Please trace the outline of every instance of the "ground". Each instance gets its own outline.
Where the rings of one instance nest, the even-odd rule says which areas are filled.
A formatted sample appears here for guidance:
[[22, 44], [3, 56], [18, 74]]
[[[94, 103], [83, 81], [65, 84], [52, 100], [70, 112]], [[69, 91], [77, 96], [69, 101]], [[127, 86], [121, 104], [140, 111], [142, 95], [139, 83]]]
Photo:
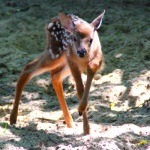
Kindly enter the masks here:
[[[110, 1], [100, 0], [85, 0], [81, 1], [77, 0], [58, 0], [54, 1], [50, 0], [45, 0], [41, 1], [37, 0], [30, 1], [8, 0], [0, 0], [0, 80], [0, 149], [6, 150], [13, 149], [20, 149], [24, 150], [41, 149], [46, 150], [61, 149], [72, 150], [70, 149], [97, 150], [150, 150], [150, 27], [150, 19], [149, 15], [150, 9], [150, 2], [147, 0], [114, 0]], [[91, 134], [83, 137], [82, 124], [82, 118], [79, 117], [77, 109], [79, 104], [74, 84], [71, 76], [64, 81], [64, 89], [67, 102], [75, 123], [74, 128], [70, 129], [66, 125], [52, 85], [49, 73], [37, 77], [30, 81], [24, 90], [19, 107], [19, 111], [17, 125], [9, 126], [9, 118], [14, 99], [16, 83], [20, 73], [25, 64], [37, 57], [46, 47], [45, 25], [50, 22], [50, 18], [57, 16], [58, 12], [62, 12], [71, 13], [79, 16], [89, 22], [95, 19], [104, 10], [106, 11], [102, 26], [99, 32], [105, 58], [105, 68], [102, 73], [98, 72], [95, 76], [92, 85], [89, 97], [88, 113], [90, 122]], [[86, 74], [83, 74], [83, 80], [86, 81]]]

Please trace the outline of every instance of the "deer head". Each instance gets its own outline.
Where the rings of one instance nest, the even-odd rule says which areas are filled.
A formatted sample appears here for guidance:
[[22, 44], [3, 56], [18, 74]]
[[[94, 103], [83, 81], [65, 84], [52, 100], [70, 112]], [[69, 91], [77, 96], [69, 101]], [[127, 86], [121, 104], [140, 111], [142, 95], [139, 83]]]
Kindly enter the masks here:
[[96, 29], [97, 31], [100, 27], [102, 23], [102, 19], [104, 15], [105, 11], [100, 15], [91, 23], [90, 24], [83, 20], [73, 15], [66, 15], [62, 13], [59, 13], [58, 18], [60, 21], [62, 26], [70, 32], [73, 33], [74, 37], [74, 42], [73, 42], [75, 47], [76, 53], [78, 56], [82, 58], [89, 54], [90, 51], [92, 46], [95, 42], [93, 41], [97, 38], [94, 38], [95, 34], [97, 34]]

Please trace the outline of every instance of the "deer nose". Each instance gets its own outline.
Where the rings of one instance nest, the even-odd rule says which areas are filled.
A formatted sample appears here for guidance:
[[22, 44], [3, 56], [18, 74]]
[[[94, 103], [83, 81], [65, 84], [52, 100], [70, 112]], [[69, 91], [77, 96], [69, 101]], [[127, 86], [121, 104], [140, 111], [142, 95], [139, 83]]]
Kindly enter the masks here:
[[83, 58], [86, 54], [87, 53], [86, 49], [79, 49], [78, 48], [77, 53], [79, 56], [79, 57]]

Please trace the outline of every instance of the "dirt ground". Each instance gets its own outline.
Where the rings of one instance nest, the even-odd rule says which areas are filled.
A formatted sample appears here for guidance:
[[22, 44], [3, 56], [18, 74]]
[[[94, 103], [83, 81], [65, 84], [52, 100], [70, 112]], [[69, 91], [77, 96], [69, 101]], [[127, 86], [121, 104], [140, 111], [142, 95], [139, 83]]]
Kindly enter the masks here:
[[[0, 3], [0, 149], [7, 150], [41, 150], [73, 150], [150, 150], [150, 16], [150, 2], [147, 0], [93, 0], [94, 1], [86, 0], [81, 1], [77, 0], [28, 0], [24, 1], [16, 0], [1, 0]], [[91, 134], [83, 137], [82, 128], [82, 118], [79, 117], [77, 109], [79, 104], [74, 84], [71, 76], [64, 81], [64, 89], [67, 102], [75, 123], [74, 128], [68, 128], [64, 123], [64, 119], [52, 85], [49, 73], [36, 77], [30, 81], [23, 91], [22, 98], [20, 103], [17, 124], [12, 126], [9, 125], [9, 119], [10, 113], [14, 99], [16, 83], [23, 66], [38, 56], [46, 47], [46, 43], [45, 26], [50, 22], [50, 18], [57, 16], [58, 12], [64, 12], [77, 15], [89, 22], [96, 18], [104, 9], [106, 12], [101, 29], [99, 31], [100, 39], [102, 44], [105, 57], [105, 70], [100, 74], [99, 72], [95, 75], [90, 92], [89, 99], [89, 109], [88, 111], [91, 128]], [[86, 81], [86, 75], [83, 75], [83, 80]]]

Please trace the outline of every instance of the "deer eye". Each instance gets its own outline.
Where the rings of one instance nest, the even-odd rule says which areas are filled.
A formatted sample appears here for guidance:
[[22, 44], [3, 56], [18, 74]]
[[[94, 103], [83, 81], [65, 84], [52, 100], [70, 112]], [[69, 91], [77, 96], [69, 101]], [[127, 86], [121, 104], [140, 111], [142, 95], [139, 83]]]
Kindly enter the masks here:
[[91, 46], [93, 39], [90, 39], [89, 43], [90, 43]]
[[76, 43], [77, 39], [74, 35], [74, 40]]

